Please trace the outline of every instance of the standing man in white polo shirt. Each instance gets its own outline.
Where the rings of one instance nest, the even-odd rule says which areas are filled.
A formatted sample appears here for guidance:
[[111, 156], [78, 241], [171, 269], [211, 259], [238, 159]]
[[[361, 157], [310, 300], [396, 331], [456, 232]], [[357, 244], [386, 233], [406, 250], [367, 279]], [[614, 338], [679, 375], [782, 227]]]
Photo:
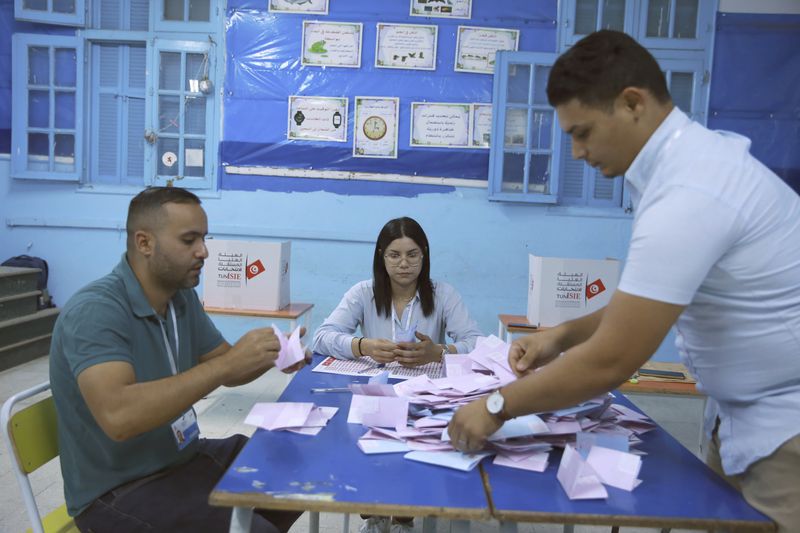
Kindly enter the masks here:
[[[624, 33], [603, 30], [584, 38], [555, 62], [547, 86], [549, 102], [557, 109], [560, 125], [573, 139], [573, 157], [587, 161], [607, 177], [626, 176], [635, 210], [632, 238], [621, 282], [606, 309], [514, 342], [508, 360], [522, 378], [490, 396], [461, 408], [450, 423], [449, 434], [460, 449], [475, 450], [509, 417], [570, 406], [618, 386], [647, 361], [674, 324], [677, 331], [677, 345], [684, 362], [709, 398], [704, 428], [711, 439], [708, 463], [741, 490], [746, 500], [778, 523], [780, 532], [800, 532], [800, 304], [800, 197], [749, 153], [750, 140], [732, 133], [714, 132], [693, 121], [673, 105], [661, 69], [649, 52]], [[530, 370], [547, 365], [534, 375]]]

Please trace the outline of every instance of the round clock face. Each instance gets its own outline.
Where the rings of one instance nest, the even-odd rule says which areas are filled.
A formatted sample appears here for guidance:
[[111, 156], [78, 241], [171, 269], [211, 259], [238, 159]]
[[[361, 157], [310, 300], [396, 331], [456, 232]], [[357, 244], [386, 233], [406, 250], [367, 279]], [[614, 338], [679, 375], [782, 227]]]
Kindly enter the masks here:
[[387, 131], [387, 125], [384, 119], [378, 116], [370, 116], [364, 121], [363, 130], [364, 134], [371, 140], [379, 140], [384, 137]]

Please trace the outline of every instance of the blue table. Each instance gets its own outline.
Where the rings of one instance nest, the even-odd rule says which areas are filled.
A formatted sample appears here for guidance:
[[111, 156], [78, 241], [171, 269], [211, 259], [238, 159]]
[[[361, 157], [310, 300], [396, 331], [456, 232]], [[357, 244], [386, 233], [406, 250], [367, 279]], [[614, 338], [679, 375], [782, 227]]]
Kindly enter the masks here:
[[[751, 507], [740, 494], [664, 430], [659, 427], [642, 436], [643, 442], [637, 448], [648, 453], [643, 458], [640, 477], [643, 483], [631, 492], [606, 486], [609, 496], [606, 500], [569, 500], [555, 476], [562, 456], [560, 451], [552, 451], [548, 468], [543, 474], [493, 465], [490, 460], [485, 460], [481, 466], [486, 473], [490, 487], [493, 516], [502, 521], [630, 526], [663, 528], [710, 529], [724, 528], [737, 531], [774, 531], [775, 526], [768, 518]], [[615, 402], [637, 409], [634, 405], [619, 392]]]
[[457, 520], [485, 520], [491, 518], [480, 471], [462, 472], [403, 459], [403, 454], [365, 455], [356, 445], [357, 440], [366, 430], [363, 426], [346, 423], [351, 393], [311, 393], [309, 389], [319, 387], [345, 387], [353, 381], [366, 382], [366, 378], [359, 378], [311, 372], [311, 368], [323, 359], [315, 356], [314, 363], [297, 373], [281, 396], [280, 401], [307, 402], [312, 401], [318, 405], [339, 407], [339, 411], [323, 430], [315, 437], [283, 432], [256, 431], [209, 497], [211, 504], [236, 507], [234, 514], [235, 530], [246, 529], [251, 514], [245, 506], [271, 509], [404, 516], [424, 516], [445, 517]]
[[[640, 475], [644, 483], [631, 492], [608, 487], [609, 499], [593, 501], [570, 501], [555, 477], [561, 453], [552, 451], [550, 465], [543, 474], [496, 466], [486, 459], [479, 468], [467, 473], [406, 460], [400, 454], [364, 455], [355, 443], [366, 429], [346, 422], [351, 397], [350, 393], [310, 393], [311, 388], [340, 387], [367, 379], [310, 372], [323, 358], [316, 356], [313, 364], [298, 373], [281, 396], [280, 401], [312, 401], [318, 405], [340, 407], [340, 411], [316, 437], [283, 432], [257, 431], [209, 496], [211, 504], [234, 507], [231, 531], [248, 530], [252, 507], [287, 510], [409, 516], [445, 517], [454, 520], [484, 520], [495, 518], [504, 522], [525, 522], [695, 528], [726, 527], [736, 531], [774, 531], [774, 523], [750, 507], [739, 494], [660, 427], [645, 435], [640, 448], [647, 452]], [[619, 394], [616, 402], [633, 405]]]

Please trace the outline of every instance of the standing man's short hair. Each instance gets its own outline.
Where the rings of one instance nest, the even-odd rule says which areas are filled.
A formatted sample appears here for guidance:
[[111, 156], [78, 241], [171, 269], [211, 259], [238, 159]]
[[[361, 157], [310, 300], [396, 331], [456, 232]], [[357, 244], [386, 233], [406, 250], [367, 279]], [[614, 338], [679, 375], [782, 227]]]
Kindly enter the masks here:
[[635, 87], [648, 90], [660, 103], [669, 103], [671, 99], [664, 74], [657, 62], [649, 51], [625, 33], [611, 30], [601, 30], [588, 35], [579, 41], [570, 49], [559, 57], [552, 68], [547, 85], [547, 94], [550, 105], [556, 107], [576, 99], [582, 104], [590, 107], [611, 109], [616, 98], [626, 87]]
[[143, 190], [132, 199], [129, 205], [126, 226], [128, 245], [131, 245], [135, 232], [143, 229], [151, 231], [159, 227], [163, 221], [162, 205], [169, 203], [190, 204], [200, 205], [201, 201], [197, 196], [188, 190], [176, 187], [151, 187]]

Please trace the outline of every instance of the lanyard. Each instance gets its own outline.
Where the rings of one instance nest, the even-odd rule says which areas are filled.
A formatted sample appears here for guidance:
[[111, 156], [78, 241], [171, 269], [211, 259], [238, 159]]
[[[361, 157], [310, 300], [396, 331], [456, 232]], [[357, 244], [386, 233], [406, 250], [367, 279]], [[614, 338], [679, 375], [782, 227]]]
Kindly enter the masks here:
[[[391, 322], [392, 326], [392, 341], [396, 343], [396, 322], [401, 322], [401, 328], [402, 326], [402, 321], [397, 318], [394, 303], [391, 307], [392, 313], [392, 318]], [[407, 307], [411, 306], [408, 312], [408, 319], [406, 325], [404, 329], [407, 332], [410, 327], [411, 322], [415, 303], [416, 299], [416, 295], [407, 305]]]
[[177, 355], [179, 355], [179, 343], [178, 330], [175, 310], [172, 302], [170, 300], [169, 304], [169, 308], [172, 319], [173, 328], [176, 346], [176, 351], [174, 355], [170, 345], [163, 322], [159, 319], [159, 324], [161, 329], [162, 335], [164, 341], [168, 359], [173, 376], [177, 374]]

